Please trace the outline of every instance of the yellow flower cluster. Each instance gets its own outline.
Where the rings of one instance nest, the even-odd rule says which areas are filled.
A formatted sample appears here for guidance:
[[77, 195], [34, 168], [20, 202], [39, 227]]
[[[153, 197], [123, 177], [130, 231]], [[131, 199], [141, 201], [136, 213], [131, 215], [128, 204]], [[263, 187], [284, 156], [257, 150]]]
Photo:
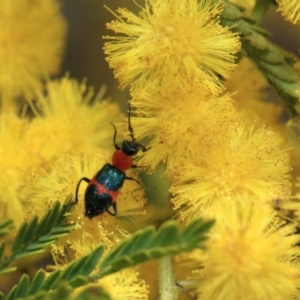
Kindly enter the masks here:
[[[213, 146], [207, 152], [196, 158], [198, 160], [186, 160], [185, 165], [182, 166], [176, 176], [172, 190], [175, 197], [172, 199], [175, 209], [178, 209], [181, 218], [188, 221], [192, 217], [199, 215], [199, 210], [203, 215], [217, 216], [218, 212], [222, 213], [222, 211], [229, 201], [237, 204], [241, 202], [250, 201], [258, 205], [273, 199], [281, 198], [286, 199], [290, 193], [290, 186], [287, 175], [289, 168], [289, 163], [286, 157], [272, 145], [272, 134], [263, 128], [254, 131], [254, 128], [247, 128], [243, 124], [239, 124], [231, 129], [217, 140]], [[218, 149], [222, 149], [221, 153]]]
[[[197, 299], [236, 300], [299, 299], [300, 272], [298, 243], [300, 239], [295, 233], [295, 225], [280, 218], [274, 211], [274, 203], [280, 203], [282, 208], [296, 210], [294, 218], [300, 220], [299, 202], [291, 203], [290, 166], [287, 153], [287, 138], [283, 137], [284, 127], [279, 121], [282, 111], [281, 106], [265, 102], [267, 83], [246, 59], [236, 60], [241, 46], [238, 34], [220, 24], [219, 19], [223, 9], [222, 1], [208, 0], [145, 0], [145, 5], [137, 15], [126, 9], [119, 9], [114, 14], [117, 19], [106, 25], [117, 36], [105, 36], [106, 42], [104, 49], [106, 59], [119, 81], [121, 88], [130, 87], [132, 112], [131, 122], [137, 140], [146, 140], [149, 150], [138, 155], [139, 163], [153, 173], [161, 163], [165, 166], [164, 175], [171, 183], [171, 203], [174, 215], [184, 226], [194, 218], [204, 217], [216, 219], [205, 251], [196, 251], [186, 256], [192, 263], [187, 266], [195, 274]], [[96, 96], [92, 88], [67, 76], [56, 80], [49, 79], [59, 68], [65, 44], [66, 22], [61, 14], [58, 0], [1, 0], [0, 5], [0, 155], [0, 165], [3, 171], [0, 176], [0, 220], [12, 218], [16, 227], [24, 220], [43, 215], [56, 200], [62, 202], [75, 191], [80, 177], [91, 178], [105, 163], [110, 161], [113, 148], [113, 128], [110, 123], [120, 123], [121, 115], [118, 106], [102, 98], [103, 90]], [[69, 218], [77, 224], [76, 230], [52, 246], [53, 258], [59, 267], [90, 252], [96, 245], [103, 243], [109, 251], [131, 234], [126, 226], [137, 214], [144, 215], [145, 192], [133, 182], [127, 181], [118, 199], [118, 219], [104, 213], [90, 220], [84, 216], [84, 184], [80, 185], [78, 202]], [[149, 292], [146, 285], [133, 270], [126, 270], [101, 280], [115, 299], [146, 299]], [[285, 17], [295, 23], [299, 22], [299, 2], [278, 0], [279, 9]], [[250, 10], [255, 1], [236, 1]], [[295, 174], [299, 176], [299, 158], [293, 164]], [[27, 101], [21, 109], [17, 104], [21, 100]], [[299, 151], [299, 140], [292, 145]], [[129, 171], [128, 176], [135, 178], [135, 174]]]
[[235, 55], [240, 49], [239, 38], [227, 28], [219, 26], [218, 17], [222, 10], [222, 5], [213, 1], [179, 0], [169, 0], [165, 2], [157, 0], [145, 0], [145, 7], [136, 15], [125, 9], [119, 9], [115, 15], [117, 19], [106, 26], [114, 31], [118, 36], [106, 36], [105, 52], [108, 56], [107, 60], [120, 82], [121, 88], [129, 85], [135, 114], [132, 121], [137, 139], [148, 138], [150, 150], [140, 155], [140, 164], [147, 166], [152, 172], [161, 163], [166, 163], [165, 175], [171, 180], [172, 204], [178, 219], [184, 224], [197, 217], [210, 217], [216, 219], [216, 225], [211, 232], [207, 253], [198, 255], [193, 268], [202, 276], [196, 291], [200, 299], [294, 299], [299, 287], [299, 251], [294, 245], [299, 242], [299, 237], [293, 234], [296, 227], [280, 221], [274, 212], [272, 205], [276, 199], [287, 200], [291, 193], [289, 173], [291, 169], [281, 134], [283, 127], [280, 122], [281, 107], [262, 101], [265, 97], [263, 90], [267, 85], [250, 63], [243, 59], [234, 73]]
[[106, 43], [104, 50], [110, 67], [114, 69], [115, 75], [119, 80], [121, 88], [130, 85], [133, 91], [149, 88], [150, 81], [152, 90], [164, 90], [169, 95], [180, 90], [184, 92], [192, 91], [197, 87], [203, 90], [209, 95], [218, 93], [223, 86], [220, 76], [227, 78], [234, 67], [234, 55], [239, 49], [238, 39], [226, 28], [219, 25], [218, 20], [222, 7], [221, 3], [215, 4], [211, 0], [203, 2], [174, 0], [164, 3], [158, 0], [145, 0], [145, 9], [137, 16], [125, 9], [118, 9], [118, 20], [112, 22], [107, 25], [108, 28], [127, 36], [106, 36], [110, 41]]
[[[1, 184], [2, 191], [0, 199], [0, 219], [11, 217], [17, 226], [22, 222], [24, 214], [21, 203], [30, 196], [21, 189], [34, 188], [27, 183], [31, 173], [41, 167], [49, 171], [49, 163], [54, 157], [65, 153], [72, 154], [88, 151], [99, 151], [99, 145], [103, 145], [103, 149], [108, 148], [108, 136], [112, 146], [111, 134], [112, 128], [106, 118], [106, 113], [112, 120], [116, 120], [119, 112], [117, 106], [112, 104], [105, 100], [88, 105], [93, 96], [92, 90], [88, 90], [84, 83], [80, 84], [75, 80], [66, 77], [61, 80], [49, 82], [46, 90], [48, 96], [41, 95], [37, 96], [40, 114], [30, 121], [24, 117], [18, 117], [11, 111], [1, 110], [1, 154], [2, 165], [6, 172], [1, 173]], [[32, 204], [40, 209], [39, 214], [43, 213], [48, 206], [43, 195], [37, 202]], [[38, 185], [33, 185], [37, 191], [41, 191], [43, 187]], [[92, 174], [97, 171], [100, 165], [95, 165]], [[100, 130], [95, 124], [98, 124], [107, 131]], [[59, 183], [61, 179], [57, 178], [52, 184]], [[59, 197], [53, 195], [52, 202]], [[68, 193], [72, 193], [71, 186]], [[79, 165], [81, 159], [77, 158]]]
[[299, 242], [299, 237], [294, 233], [294, 225], [286, 225], [275, 216], [275, 212], [270, 210], [268, 206], [259, 205], [259, 209], [248, 201], [238, 206], [228, 203], [223, 207], [224, 213], [213, 228], [209, 241], [209, 255], [201, 255], [194, 257], [197, 263], [203, 262], [206, 268], [198, 271], [198, 276], [202, 279], [201, 286], [196, 289], [201, 295], [201, 299], [209, 300], [241, 299], [257, 300], [268, 299], [276, 300], [285, 299], [298, 299], [299, 275], [299, 267], [297, 258], [300, 253], [300, 249], [294, 245]]
[[[12, 219], [16, 228], [25, 220], [29, 220], [35, 215], [42, 217], [56, 200], [64, 202], [67, 196], [74, 194], [79, 179], [83, 177], [91, 177], [107, 162], [111, 161], [111, 151], [113, 147], [113, 128], [111, 122], [117, 125], [122, 115], [118, 106], [103, 98], [104, 88], [96, 96], [93, 88], [86, 85], [85, 81], [79, 82], [67, 76], [51, 81], [50, 76], [58, 72], [65, 46], [66, 22], [60, 11], [60, 0], [2, 0], [0, 4], [0, 101], [1, 107], [0, 116], [0, 164], [3, 171], [0, 176], [0, 220]], [[60, 267], [88, 253], [102, 242], [108, 251], [130, 234], [119, 220], [105, 214], [91, 220], [84, 217], [84, 184], [79, 191], [79, 201], [69, 219], [77, 223], [77, 227], [68, 238], [62, 239], [52, 246], [53, 258]], [[148, 293], [144, 281], [139, 280], [134, 270], [129, 270], [112, 277], [105, 283], [111, 291], [116, 291], [120, 299], [146, 299]], [[143, 207], [145, 200], [142, 188], [137, 189], [135, 183], [128, 181], [118, 200], [118, 216], [130, 218], [138, 214], [144, 214]], [[131, 296], [137, 293], [141, 294], [140, 298]], [[7, 241], [13, 237], [6, 235]], [[132, 178], [136, 175], [128, 173]]]
[[[110, 122], [117, 122], [121, 115], [118, 106], [106, 100], [99, 101], [102, 97], [100, 93], [96, 98], [93, 89], [86, 86], [85, 82], [80, 83], [66, 76], [60, 80], [48, 80], [44, 87], [41, 80], [58, 70], [65, 39], [66, 24], [60, 12], [58, 2], [54, 0], [24, 1], [5, 1], [0, 2], [0, 58], [1, 62], [0, 79], [1, 114], [0, 123], [1, 158], [0, 163], [2, 168], [1, 177], [0, 220], [13, 219], [16, 229], [23, 220], [31, 219], [35, 214], [42, 217], [56, 200], [63, 202], [69, 195], [74, 193], [78, 180], [84, 176], [93, 176], [105, 162], [111, 160], [105, 151], [113, 147], [112, 137], [113, 129]], [[84, 218], [83, 191], [80, 189], [80, 200], [71, 219], [77, 222], [77, 227], [67, 239], [60, 240], [52, 249], [55, 260], [59, 263], [63, 258], [65, 249], [72, 249], [75, 259], [87, 253], [101, 242], [109, 249], [120, 242], [121, 238], [130, 234], [113, 218], [104, 215], [96, 220], [88, 220]], [[133, 192], [132, 184], [128, 183], [119, 200], [119, 215], [133, 215], [141, 212], [145, 197], [140, 189]], [[138, 289], [144, 290], [142, 295], [147, 295], [147, 289], [143, 283], [138, 281], [135, 272], [129, 271], [109, 284], [118, 286], [123, 281], [121, 288], [129, 294]], [[30, 101], [29, 97], [35, 97], [35, 116], [31, 119], [26, 118], [26, 106], [21, 116], [17, 116], [14, 102], [16, 95]]]
[[48, 76], [58, 72], [65, 44], [66, 27], [66, 23], [60, 12], [60, 6], [57, 0], [4, 0], [0, 2], [0, 59], [1, 63], [0, 76], [0, 94], [2, 105], [11, 105], [12, 98], [21, 95], [27, 98], [31, 97], [36, 91], [42, 89], [42, 79]]
[[[66, 77], [59, 80], [49, 81], [46, 86], [46, 94], [37, 94], [37, 106], [39, 114], [29, 122], [24, 133], [23, 148], [26, 144], [26, 151], [23, 157], [29, 166], [21, 165], [17, 166], [26, 172], [26, 176], [21, 172], [21, 180], [15, 182], [19, 186], [14, 186], [19, 192], [17, 197], [9, 199], [8, 203], [12, 206], [16, 203], [20, 204], [19, 215], [12, 215], [17, 210], [12, 207], [9, 216], [14, 218], [16, 222], [20, 222], [22, 215], [25, 220], [30, 219], [34, 215], [43, 215], [57, 200], [63, 202], [69, 195], [73, 195], [80, 177], [91, 177], [107, 162], [111, 161], [111, 150], [113, 146], [113, 141], [112, 137], [113, 129], [109, 121], [115, 122], [119, 119], [121, 114], [116, 104], [112, 104], [108, 100], [94, 101], [94, 92], [83, 83], [79, 83], [75, 80]], [[57, 264], [64, 265], [69, 262], [64, 253], [72, 251], [72, 257], [76, 259], [91, 252], [100, 243], [104, 244], [107, 250], [111, 249], [130, 234], [122, 225], [119, 220], [111, 216], [104, 214], [90, 220], [85, 217], [84, 196], [85, 187], [83, 183], [79, 190], [79, 201], [70, 217], [70, 221], [78, 223], [76, 229], [67, 237], [52, 245], [52, 254]], [[118, 215], [128, 217], [143, 213], [144, 198], [143, 189], [137, 189], [135, 182], [127, 182], [118, 199]], [[138, 287], [144, 290], [143, 295], [147, 295], [147, 287], [136, 280], [136, 274], [132, 270], [124, 285], [124, 289], [135, 291]], [[119, 280], [125, 280], [125, 275], [118, 275], [120, 278], [112, 283], [118, 285]], [[2, 201], [6, 203], [7, 199], [3, 197]], [[11, 167], [16, 168], [15, 163]], [[132, 178], [135, 174], [129, 174]]]
[[103, 279], [102, 283], [110, 292], [111, 299], [118, 300], [133, 300], [131, 299], [140, 300], [144, 300], [148, 299], [147, 295], [147, 291], [148, 287], [146, 286], [144, 281], [141, 281], [137, 273], [132, 272], [132, 270], [125, 270], [120, 272], [119, 272]]
[[300, 23], [300, 2], [297, 0], [276, 0], [276, 1], [278, 4], [278, 9], [286, 19], [287, 20], [291, 22], [291, 23], [298, 24]]
[[[23, 220], [29, 220], [35, 215], [42, 216], [57, 200], [63, 203], [67, 196], [74, 194], [78, 180], [83, 177], [92, 177], [111, 157], [107, 150], [112, 148], [113, 143], [112, 138], [113, 129], [109, 122], [118, 120], [120, 113], [116, 105], [104, 100], [100, 102], [89, 103], [95, 98], [92, 89], [88, 89], [84, 83], [79, 83], [75, 80], [65, 77], [60, 80], [47, 82], [47, 93], [37, 96], [38, 110], [40, 114], [30, 121], [24, 118], [16, 117], [14, 113], [9, 114], [3, 112], [0, 125], [0, 132], [2, 159], [0, 163], [6, 168], [6, 172], [1, 174], [0, 219], [12, 218], [17, 227]], [[84, 184], [79, 191], [79, 200], [69, 220], [77, 223], [76, 229], [66, 238], [60, 240], [52, 246], [53, 257], [58, 264], [66, 265], [69, 261], [65, 257], [65, 251], [72, 251], [74, 258], [78, 258], [90, 252], [102, 242], [108, 251], [130, 234], [117, 219], [106, 214], [90, 220], [84, 216]], [[135, 183], [128, 181], [118, 199], [118, 213], [120, 217], [124, 216], [128, 217], [143, 213], [144, 198], [143, 189], [137, 189]], [[125, 280], [123, 287], [129, 294], [138, 289], [143, 289], [142, 295], [147, 295], [147, 289], [143, 282], [138, 281], [134, 271], [130, 271], [131, 276], [121, 275], [109, 285], [118, 285], [120, 281]], [[129, 174], [132, 178], [135, 174]]]

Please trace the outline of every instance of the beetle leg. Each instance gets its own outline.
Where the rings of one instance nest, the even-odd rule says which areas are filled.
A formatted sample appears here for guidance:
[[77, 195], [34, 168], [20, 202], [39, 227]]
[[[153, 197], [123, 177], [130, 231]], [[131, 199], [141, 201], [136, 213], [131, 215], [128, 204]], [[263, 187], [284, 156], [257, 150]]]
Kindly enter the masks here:
[[117, 208], [116, 203], [114, 203], [112, 204], [113, 210], [115, 212], [111, 212], [107, 209], [106, 208], [106, 212], [113, 216], [116, 216], [117, 214]]
[[140, 166], [133, 164], [132, 163], [131, 168], [144, 168], [147, 166]]
[[135, 179], [131, 177], [127, 177], [126, 175], [125, 179], [128, 180], [134, 181], [138, 184], [146, 191], [148, 191], [156, 189], [156, 187], [147, 188], [141, 183]]
[[141, 184], [143, 183], [141, 183], [135, 179], [131, 177], [126, 176], [125, 179], [125, 180], [129, 180], [134, 181], [138, 184], [144, 189], [146, 188]]
[[77, 203], [78, 201], [78, 195], [79, 187], [82, 181], [84, 181], [88, 183], [90, 182], [90, 179], [89, 179], [85, 177], [84, 177], [80, 179], [77, 185], [75, 195], [75, 201], [69, 204], [69, 205], [73, 205]]
[[141, 148], [142, 152], [144, 152], [148, 151], [151, 147], [145, 148], [147, 147], [142, 144], [138, 142], [137, 143], [140, 148]]

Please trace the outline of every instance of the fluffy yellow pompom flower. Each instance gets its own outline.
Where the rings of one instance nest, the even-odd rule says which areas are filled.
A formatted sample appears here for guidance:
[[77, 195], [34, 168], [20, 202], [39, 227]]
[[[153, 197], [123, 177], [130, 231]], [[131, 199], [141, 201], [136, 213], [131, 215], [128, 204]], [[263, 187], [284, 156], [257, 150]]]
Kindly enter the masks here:
[[280, 11], [285, 18], [287, 20], [291, 22], [291, 23], [298, 24], [300, 23], [300, 4], [299, 0], [276, 0], [278, 4], [278, 11]]
[[207, 244], [208, 249], [205, 255], [199, 256], [199, 262], [204, 265], [200, 283], [197, 289], [200, 295], [199, 299], [208, 300], [223, 300], [227, 299], [234, 300], [267, 300], [298, 299], [300, 279], [299, 259], [300, 251], [295, 244], [299, 242], [299, 235], [294, 234], [295, 229], [294, 225], [286, 225], [275, 217], [275, 213], [267, 206], [260, 205], [258, 209], [245, 199], [239, 207], [232, 203], [223, 206], [225, 218], [218, 219], [212, 230]]
[[136, 93], [131, 102], [135, 109], [136, 116], [132, 117], [132, 123], [135, 130], [135, 137], [139, 140], [150, 137], [152, 139], [147, 146], [152, 147], [149, 151], [137, 154], [142, 160], [140, 164], [147, 166], [152, 170], [161, 162], [166, 163], [168, 171], [173, 172], [183, 158], [188, 158], [195, 153], [202, 152], [205, 148], [210, 147], [216, 137], [221, 131], [225, 131], [227, 126], [236, 119], [238, 115], [232, 104], [232, 100], [228, 94], [218, 97], [205, 97], [202, 90], [197, 89], [189, 93], [182, 92], [170, 97], [150, 94], [143, 92]]
[[7, 219], [12, 219], [16, 227], [18, 227], [22, 221], [23, 211], [21, 200], [20, 188], [23, 183], [23, 178], [26, 173], [36, 161], [35, 157], [28, 158], [28, 148], [25, 141], [24, 134], [28, 125], [28, 120], [20, 118], [12, 114], [2, 113], [0, 116], [0, 163], [1, 167], [0, 180], [0, 188], [1, 192], [0, 197], [0, 220], [3, 221]]
[[172, 192], [175, 196], [172, 200], [175, 208], [179, 213], [179, 218], [186, 221], [197, 216], [207, 215], [213, 205], [222, 211], [222, 207], [226, 206], [231, 201], [235, 202], [246, 197], [247, 201], [252, 201], [259, 203], [270, 201], [279, 198], [285, 199], [289, 196], [290, 190], [290, 185], [288, 181], [288, 174], [290, 167], [287, 156], [275, 147], [272, 140], [272, 134], [263, 128], [254, 131], [253, 128], [247, 129], [242, 123], [238, 123], [217, 139], [212, 147], [205, 151], [201, 149], [198, 156], [194, 161], [186, 160], [182, 162], [180, 169], [173, 183]]
[[[57, 199], [63, 203], [67, 196], [73, 193], [73, 200], [77, 184], [80, 178], [85, 177], [90, 179], [108, 162], [107, 155], [103, 155], [94, 153], [87, 153], [89, 154], [61, 155], [52, 161], [50, 170], [40, 169], [25, 178], [25, 184], [22, 193], [25, 198], [28, 219], [35, 215], [42, 216]], [[77, 222], [77, 228], [71, 232], [67, 239], [61, 239], [53, 249], [54, 255], [60, 255], [66, 246], [70, 247], [75, 251], [74, 256], [78, 258], [80, 256], [90, 252], [95, 246], [101, 243], [105, 244], [106, 249], [110, 249], [129, 233], [122, 229], [121, 224], [116, 217], [111, 216], [105, 213], [91, 219], [85, 217], [84, 194], [87, 184], [82, 182], [79, 191], [79, 198], [70, 217], [70, 221]], [[117, 200], [118, 216], [130, 216], [143, 213], [143, 206], [145, 202], [144, 193], [143, 189], [134, 182], [130, 181], [126, 181]], [[129, 176], [134, 177], [129, 171]]]
[[113, 146], [113, 134], [114, 130], [110, 123], [116, 121], [119, 117], [120, 112], [118, 106], [106, 100], [101, 100], [94, 96], [93, 88], [87, 87], [84, 82], [80, 83], [74, 79], [66, 77], [60, 80], [48, 81], [46, 88], [47, 94], [40, 94], [37, 99], [37, 104], [40, 114], [33, 119], [26, 135], [26, 138], [31, 146], [31, 154], [40, 159], [41, 164], [50, 159], [55, 155], [61, 153], [69, 153], [89, 151]]
[[110, 295], [111, 299], [118, 300], [145, 300], [149, 299], [148, 294], [149, 292], [145, 281], [140, 279], [138, 275], [134, 269], [127, 269], [120, 272], [116, 273], [104, 278], [99, 281], [99, 285], [103, 285]]
[[166, 2], [155, 0], [145, 0], [145, 7], [138, 16], [127, 10], [119, 8], [115, 17], [119, 19], [108, 24], [107, 28], [123, 35], [117, 36], [106, 36], [105, 39], [112, 40], [105, 44], [104, 50], [110, 67], [114, 69], [115, 75], [119, 79], [121, 88], [132, 84], [133, 89], [147, 85], [153, 85], [155, 89], [181, 89], [186, 91], [191, 90], [197, 86], [205, 90], [207, 94], [217, 94], [223, 84], [219, 77], [227, 78], [234, 67], [234, 54], [241, 48], [237, 36], [218, 23], [218, 16], [222, 10], [222, 4], [215, 4], [210, 0], [203, 1], [191, 0], [170, 0]]
[[60, 6], [56, 0], [0, 0], [0, 59], [1, 63], [0, 74], [0, 94], [4, 98], [22, 94], [29, 96], [37, 90], [41, 88], [41, 79], [45, 76], [57, 72], [60, 64], [62, 54], [65, 44], [66, 24], [60, 12]]
[[98, 290], [102, 291], [102, 287], [109, 295], [109, 299], [118, 300], [145, 300], [149, 299], [149, 289], [144, 280], [139, 279], [139, 275], [134, 268], [129, 268], [110, 275], [106, 277], [102, 278], [95, 283], [91, 283], [85, 286], [73, 290], [71, 297], [73, 299], [83, 299], [79, 296], [83, 290], [89, 291], [88, 299], [108, 299], [105, 297], [99, 297], [99, 293]]

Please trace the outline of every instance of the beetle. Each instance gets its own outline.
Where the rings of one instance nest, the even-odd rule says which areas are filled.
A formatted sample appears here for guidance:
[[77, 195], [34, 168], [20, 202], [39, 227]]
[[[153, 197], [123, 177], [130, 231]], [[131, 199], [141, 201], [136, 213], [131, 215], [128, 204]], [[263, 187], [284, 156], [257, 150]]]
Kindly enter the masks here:
[[[85, 200], [85, 215], [91, 219], [94, 217], [106, 212], [113, 216], [117, 216], [117, 207], [116, 200], [124, 183], [125, 180], [133, 180], [141, 186], [143, 185], [135, 179], [126, 175], [125, 171], [131, 168], [135, 168], [137, 167], [133, 162], [132, 156], [136, 155], [140, 150], [144, 152], [150, 150], [135, 139], [133, 129], [131, 123], [131, 106], [129, 101], [128, 104], [129, 107], [128, 112], [128, 129], [130, 134], [131, 140], [123, 140], [121, 148], [116, 142], [117, 130], [114, 124], [111, 123], [114, 129], [113, 143], [115, 148], [112, 158], [112, 163], [107, 163], [96, 173], [92, 179], [86, 177], [82, 177], [77, 184], [75, 195], [75, 201], [71, 204], [76, 204], [78, 201], [78, 193], [81, 182], [84, 181], [89, 184], [86, 189], [84, 198]], [[113, 212], [109, 210], [112, 206]]]

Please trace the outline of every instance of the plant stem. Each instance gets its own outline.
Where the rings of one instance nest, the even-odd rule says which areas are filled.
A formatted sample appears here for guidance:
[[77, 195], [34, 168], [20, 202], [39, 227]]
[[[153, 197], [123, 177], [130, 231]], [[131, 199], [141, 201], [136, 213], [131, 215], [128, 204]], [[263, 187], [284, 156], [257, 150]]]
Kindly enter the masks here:
[[175, 284], [175, 278], [172, 266], [172, 260], [170, 256], [166, 257], [165, 257], [158, 260], [159, 266], [159, 295], [160, 295], [159, 299], [162, 300], [176, 300], [178, 296], [178, 289]]
[[263, 18], [269, 8], [270, 4], [271, 4], [271, 0], [257, 0], [254, 7], [252, 12], [251, 17], [259, 23]]

